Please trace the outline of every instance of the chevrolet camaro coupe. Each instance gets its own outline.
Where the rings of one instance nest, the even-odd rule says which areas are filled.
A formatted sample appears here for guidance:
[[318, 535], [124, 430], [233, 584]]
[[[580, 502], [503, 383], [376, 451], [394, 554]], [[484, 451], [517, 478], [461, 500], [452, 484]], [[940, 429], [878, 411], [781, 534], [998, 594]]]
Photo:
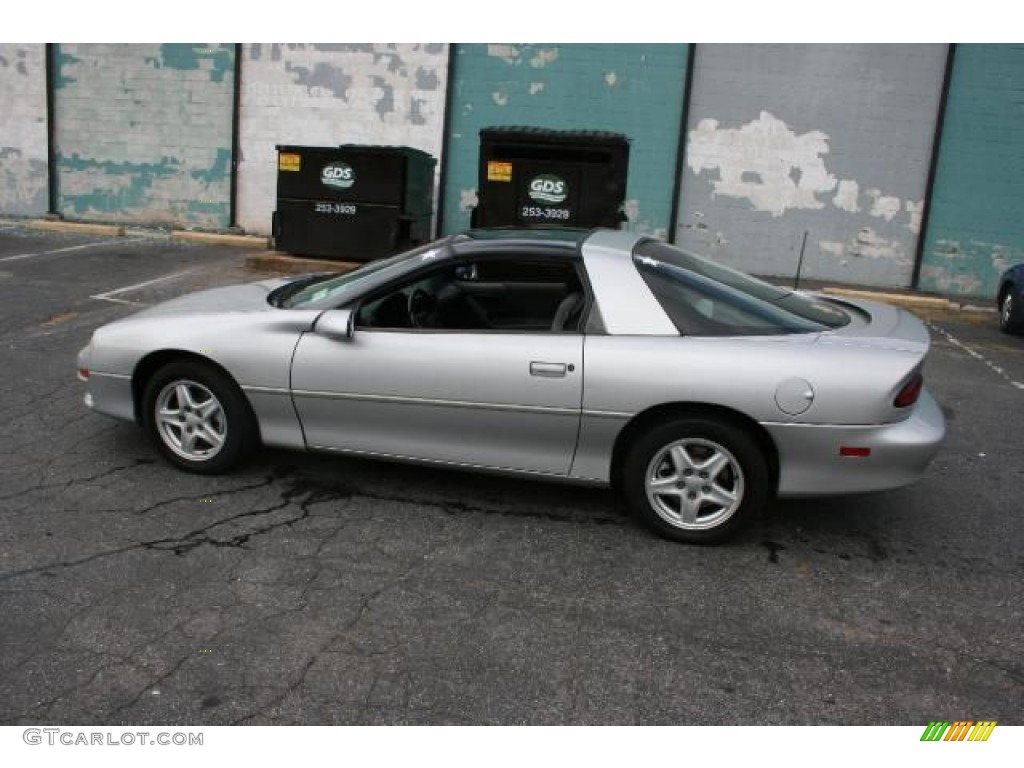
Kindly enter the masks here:
[[186, 471], [221, 474], [261, 445], [323, 451], [618, 487], [634, 513], [667, 538], [696, 543], [719, 541], [734, 533], [773, 498], [881, 491], [919, 480], [945, 436], [943, 414], [923, 386], [922, 367], [929, 345], [928, 332], [913, 315], [885, 304], [809, 295], [779, 288], [643, 235], [617, 231], [483, 231], [450, 237], [344, 274], [318, 274], [207, 290], [162, 303], [98, 329], [78, 357], [79, 377], [87, 383], [86, 405], [98, 412], [141, 424], [168, 462]]

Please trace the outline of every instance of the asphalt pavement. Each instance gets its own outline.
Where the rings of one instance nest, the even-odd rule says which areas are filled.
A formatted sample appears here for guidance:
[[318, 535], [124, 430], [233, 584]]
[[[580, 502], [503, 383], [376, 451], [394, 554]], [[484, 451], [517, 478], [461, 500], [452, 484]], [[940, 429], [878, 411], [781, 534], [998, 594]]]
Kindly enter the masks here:
[[988, 313], [929, 313], [934, 344], [926, 380], [947, 414], [950, 437], [923, 482], [909, 489], [858, 498], [780, 503], [733, 543], [708, 549], [665, 542], [635, 523], [609, 491], [268, 449], [235, 475], [213, 478], [184, 475], [158, 460], [140, 429], [92, 413], [82, 405], [83, 385], [75, 379], [75, 356], [94, 328], [143, 306], [195, 289], [262, 277], [244, 268], [245, 250], [131, 234], [120, 239], [0, 230], [0, 456], [0, 724], [650, 723], [673, 724], [913, 724], [962, 719], [1024, 724], [1024, 514], [1024, 444], [1019, 423], [1024, 400], [1024, 339], [1002, 336]]

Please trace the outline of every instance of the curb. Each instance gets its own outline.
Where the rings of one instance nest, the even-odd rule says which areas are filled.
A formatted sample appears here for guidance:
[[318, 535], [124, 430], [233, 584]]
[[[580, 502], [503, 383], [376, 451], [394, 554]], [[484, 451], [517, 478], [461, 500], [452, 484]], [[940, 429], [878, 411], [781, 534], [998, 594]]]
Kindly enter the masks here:
[[826, 286], [819, 291], [824, 294], [865, 300], [876, 301], [899, 306], [910, 309], [981, 312], [986, 313], [994, 313], [996, 309], [951, 300], [939, 297], [852, 289], [830, 286]]
[[124, 226], [85, 223], [54, 220], [38, 219], [22, 223], [26, 228], [38, 230], [65, 232], [122, 237], [126, 234]]
[[272, 272], [280, 272], [290, 274], [299, 274], [315, 272], [349, 272], [359, 267], [362, 263], [354, 262], [327, 260], [299, 257], [281, 251], [271, 251], [267, 253], [249, 256], [246, 260], [246, 267], [257, 271]]
[[821, 292], [826, 294], [866, 300], [877, 301], [915, 307], [948, 309], [957, 307], [951, 301], [942, 298], [929, 296], [922, 296], [874, 291], [851, 289], [832, 286], [823, 287]]
[[258, 236], [210, 233], [186, 230], [172, 230], [169, 235], [169, 239], [202, 242], [207, 243], [257, 249], [266, 249], [270, 247], [270, 238]]

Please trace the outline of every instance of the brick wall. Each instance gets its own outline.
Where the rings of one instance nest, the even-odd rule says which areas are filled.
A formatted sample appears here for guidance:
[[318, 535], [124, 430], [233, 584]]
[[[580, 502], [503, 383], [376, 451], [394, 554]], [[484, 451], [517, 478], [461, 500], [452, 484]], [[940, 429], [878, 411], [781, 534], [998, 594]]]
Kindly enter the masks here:
[[687, 45], [595, 44], [556, 45], [552, 44], [459, 44], [456, 48], [454, 101], [451, 107], [451, 126], [447, 149], [449, 155], [444, 208], [444, 232], [456, 232], [469, 226], [470, 210], [476, 201], [480, 128], [505, 125], [614, 131], [631, 138], [630, 162], [626, 210], [629, 228], [666, 237], [670, 221], [687, 54]]
[[45, 88], [45, 48], [44, 44], [28, 45], [0, 44], [0, 103], [3, 113], [0, 123], [0, 213], [19, 215], [36, 215], [46, 212], [48, 206], [46, 97]]
[[809, 233], [802, 273], [804, 277], [880, 286], [907, 287], [912, 278], [947, 52], [946, 45], [698, 45], [688, 118], [685, 168], [681, 179], [677, 242], [754, 273], [790, 277], [796, 273], [803, 233]]
[[55, 47], [55, 118], [59, 211], [69, 218], [212, 228], [228, 226], [229, 217], [234, 44], [191, 44], [137, 45], [63, 44]]
[[448, 46], [441, 44], [254, 44], [244, 46], [241, 76], [240, 139], [241, 156], [238, 172], [238, 223], [248, 231], [268, 233], [275, 204], [277, 167], [275, 144], [327, 146], [349, 143], [377, 145], [406, 145], [426, 151], [440, 161], [447, 76]]
[[929, 219], [919, 287], [949, 295], [994, 297], [1000, 273], [1012, 264], [1024, 262], [1024, 45], [958, 45], [956, 50]]

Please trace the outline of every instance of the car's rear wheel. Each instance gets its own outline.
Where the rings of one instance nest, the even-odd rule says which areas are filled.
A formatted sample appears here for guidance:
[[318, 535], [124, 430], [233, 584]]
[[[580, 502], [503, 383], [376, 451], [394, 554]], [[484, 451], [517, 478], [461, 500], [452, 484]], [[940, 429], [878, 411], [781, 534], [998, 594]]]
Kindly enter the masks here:
[[1000, 301], [999, 311], [1000, 321], [1000, 329], [1004, 332], [1010, 334], [1016, 334], [1024, 332], [1024, 307], [1018, 297], [1014, 296], [1016, 289], [1011, 285], [1005, 289]]
[[725, 421], [705, 418], [682, 418], [662, 425], [648, 432], [635, 441], [626, 458], [623, 470], [623, 490], [631, 510], [650, 527], [668, 538], [689, 543], [715, 543], [732, 536], [764, 507], [770, 492], [770, 471], [765, 457], [755, 441], [741, 428]]
[[251, 409], [235, 382], [214, 367], [191, 361], [180, 361], [168, 364], [158, 370], [146, 385], [144, 396], [144, 420], [146, 428], [161, 454], [172, 464], [187, 471], [204, 474], [218, 474], [228, 471], [242, 461], [258, 443], [258, 430]]

